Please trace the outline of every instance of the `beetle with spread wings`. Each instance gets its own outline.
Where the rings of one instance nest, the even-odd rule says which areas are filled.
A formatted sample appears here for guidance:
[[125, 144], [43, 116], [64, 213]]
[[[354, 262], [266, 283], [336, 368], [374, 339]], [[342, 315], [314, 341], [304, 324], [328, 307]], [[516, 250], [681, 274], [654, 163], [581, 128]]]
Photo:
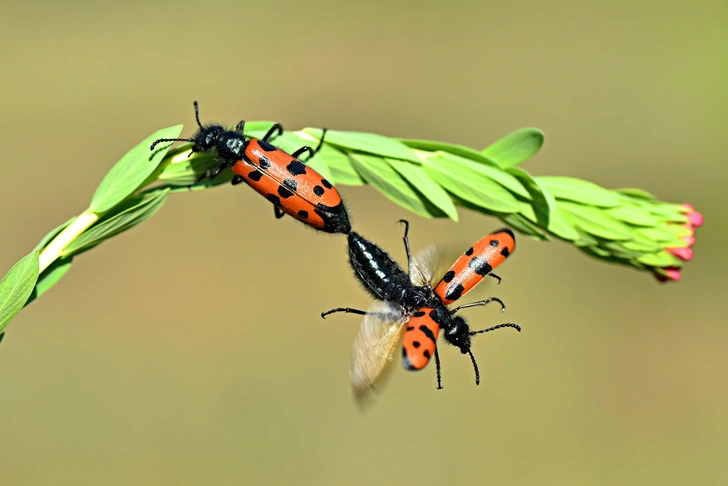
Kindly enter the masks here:
[[457, 312], [465, 308], [485, 305], [495, 300], [505, 309], [503, 303], [495, 297], [459, 306], [451, 310], [447, 307], [477, 285], [486, 275], [501, 280], [492, 270], [503, 262], [515, 249], [515, 238], [511, 229], [501, 229], [482, 238], [466, 251], [439, 280], [434, 248], [430, 247], [411, 257], [408, 236], [409, 222], [401, 220], [405, 225], [404, 241], [408, 262], [407, 273], [380, 247], [353, 231], [348, 235], [350, 263], [359, 281], [376, 300], [367, 311], [348, 308], [338, 308], [322, 313], [322, 317], [338, 312], [354, 313], [365, 316], [354, 344], [350, 375], [355, 398], [360, 407], [376, 398], [377, 385], [392, 364], [395, 351], [402, 341], [403, 368], [410, 370], [422, 370], [434, 354], [436, 364], [438, 389], [441, 389], [441, 368], [436, 342], [439, 331], [443, 330], [445, 340], [470, 356], [476, 376], [476, 384], [479, 384], [479, 371], [471, 349], [471, 336], [505, 327], [512, 327], [520, 331], [520, 327], [512, 322], [477, 331], [471, 331], [467, 323]]

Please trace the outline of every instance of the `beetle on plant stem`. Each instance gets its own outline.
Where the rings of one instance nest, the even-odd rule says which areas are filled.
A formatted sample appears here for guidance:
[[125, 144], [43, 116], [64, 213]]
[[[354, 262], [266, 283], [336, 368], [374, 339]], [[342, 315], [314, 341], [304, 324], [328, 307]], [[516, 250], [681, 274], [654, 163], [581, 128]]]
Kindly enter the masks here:
[[198, 104], [195, 100], [194, 105], [198, 131], [192, 138], [165, 138], [157, 140], [150, 146], [152, 151], [159, 143], [179, 141], [193, 142], [192, 153], [213, 151], [220, 166], [199, 179], [214, 178], [229, 166], [234, 174], [232, 185], [245, 182], [274, 205], [275, 216], [279, 218], [286, 214], [318, 230], [326, 232], [348, 234], [351, 230], [347, 211], [336, 188], [320, 174], [299, 158], [304, 154], [309, 154], [307, 161], [317, 153], [323, 145], [326, 129], [323, 129], [319, 144], [315, 149], [305, 146], [290, 154], [270, 143], [273, 138], [283, 133], [283, 127], [276, 122], [261, 140], [244, 136], [245, 121], [240, 121], [233, 131], [215, 124], [201, 125]]

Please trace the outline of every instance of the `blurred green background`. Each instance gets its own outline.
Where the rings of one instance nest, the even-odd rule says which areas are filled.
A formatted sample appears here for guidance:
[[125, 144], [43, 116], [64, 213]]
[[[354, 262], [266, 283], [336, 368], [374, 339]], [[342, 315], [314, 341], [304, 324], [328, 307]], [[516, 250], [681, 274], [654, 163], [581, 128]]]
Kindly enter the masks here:
[[[687, 265], [681, 283], [661, 286], [647, 274], [598, 262], [561, 242], [541, 243], [521, 238], [515, 255], [498, 271], [504, 283], [481, 285], [466, 301], [497, 295], [509, 306], [504, 315], [489, 307], [466, 312], [476, 329], [510, 321], [524, 326], [521, 335], [507, 330], [478, 338], [474, 346], [484, 380], [476, 388], [469, 360], [452, 348], [442, 350], [444, 390], [436, 391], [434, 367], [414, 374], [397, 368], [377, 405], [363, 416], [352, 403], [348, 378], [350, 350], [360, 319], [342, 315], [321, 321], [319, 312], [341, 305], [366, 307], [370, 301], [350, 274], [343, 237], [318, 234], [289, 218], [276, 221], [269, 203], [243, 185], [173, 196], [153, 219], [80, 257], [62, 282], [16, 317], [0, 349], [0, 395], [4, 420], [0, 436], [0, 483], [9, 485], [388, 484], [727, 484], [728, 427], [726, 292], [725, 140], [728, 124], [726, 2], [449, 2], [195, 2], [61, 3], [41, 1], [5, 3], [0, 21], [3, 173], [0, 196], [0, 273], [4, 273], [50, 229], [85, 209], [99, 180], [128, 149], [158, 128], [184, 123], [186, 136], [194, 131], [192, 100], [200, 100], [203, 120], [236, 123], [239, 119], [280, 121], [288, 129], [312, 126], [454, 142], [479, 148], [521, 126], [536, 126], [547, 134], [543, 151], [523, 167], [536, 175], [572, 175], [610, 187], [639, 186], [668, 201], [693, 203], [706, 217], [706, 226], [697, 232], [696, 259]], [[414, 250], [433, 242], [461, 251], [502, 222], [461, 209], [461, 222], [424, 220], [394, 205], [370, 187], [341, 187], [357, 230], [404, 259], [397, 219], [409, 217]]]

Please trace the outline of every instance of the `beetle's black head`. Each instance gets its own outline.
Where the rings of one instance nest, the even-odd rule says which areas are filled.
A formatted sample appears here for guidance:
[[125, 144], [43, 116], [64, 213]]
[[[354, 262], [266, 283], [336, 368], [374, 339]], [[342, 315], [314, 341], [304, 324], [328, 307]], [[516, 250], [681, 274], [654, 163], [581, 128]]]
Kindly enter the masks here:
[[471, 338], [469, 326], [463, 318], [459, 316], [457, 316], [452, 319], [452, 324], [445, 330], [445, 339], [451, 344], [459, 348], [462, 353], [466, 354], [470, 351], [471, 343]]
[[204, 152], [216, 148], [218, 140], [222, 134], [226, 131], [224, 127], [217, 125], [202, 126], [199, 131], [194, 135], [193, 140], [194, 141], [193, 152]]

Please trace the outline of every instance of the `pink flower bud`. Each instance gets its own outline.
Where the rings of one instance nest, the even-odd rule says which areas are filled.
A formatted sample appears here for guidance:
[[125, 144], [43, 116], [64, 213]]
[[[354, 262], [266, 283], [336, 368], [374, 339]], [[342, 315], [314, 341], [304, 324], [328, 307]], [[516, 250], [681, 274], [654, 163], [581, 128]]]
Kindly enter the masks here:
[[688, 261], [692, 260], [694, 253], [691, 248], [683, 247], [678, 248], [667, 248], [666, 250], [681, 259], [681, 260]]
[[703, 215], [700, 213], [695, 211], [687, 214], [686, 216], [688, 220], [693, 227], [699, 227], [703, 225], [704, 219]]
[[687, 236], [683, 236], [681, 239], [686, 242], [688, 246], [693, 246], [695, 243], [695, 237], [691, 235]]
[[672, 281], [676, 282], [680, 280], [681, 276], [680, 269], [677, 267], [667, 267], [662, 269], [665, 273], [664, 275], [659, 273], [654, 274], [656, 279], [661, 282], [667, 282]]
[[678, 282], [681, 278], [681, 273], [679, 268], [677, 267], [668, 267], [664, 269], [668, 277], [669, 278], [673, 281]]
[[690, 211], [694, 211], [694, 206], [688, 203], [685, 203], [681, 205]]

